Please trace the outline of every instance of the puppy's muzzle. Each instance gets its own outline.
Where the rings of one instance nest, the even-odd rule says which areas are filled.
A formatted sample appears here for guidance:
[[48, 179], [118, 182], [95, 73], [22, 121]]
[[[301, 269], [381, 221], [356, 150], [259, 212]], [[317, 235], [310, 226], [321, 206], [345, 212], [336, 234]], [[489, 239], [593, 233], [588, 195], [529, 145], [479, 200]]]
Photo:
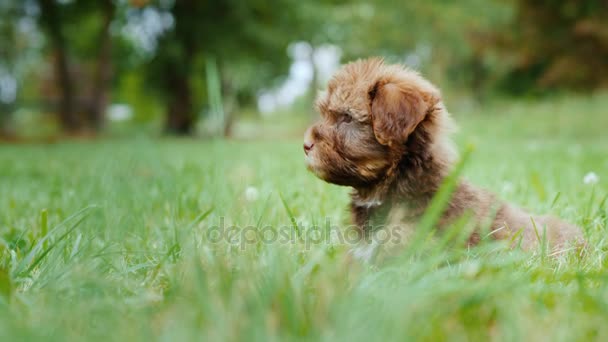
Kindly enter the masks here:
[[304, 141], [303, 148], [306, 155], [308, 155], [311, 150], [312, 150], [314, 146], [314, 142], [312, 138], [312, 127], [309, 127], [305, 133], [304, 137]]

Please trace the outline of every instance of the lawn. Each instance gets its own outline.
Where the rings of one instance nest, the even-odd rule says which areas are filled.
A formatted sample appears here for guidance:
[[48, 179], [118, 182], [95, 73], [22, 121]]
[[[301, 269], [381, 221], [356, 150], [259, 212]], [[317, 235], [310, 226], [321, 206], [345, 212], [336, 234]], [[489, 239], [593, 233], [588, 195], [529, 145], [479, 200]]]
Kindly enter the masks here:
[[435, 340], [607, 340], [608, 332], [608, 269], [605, 263], [606, 250], [608, 175], [608, 96], [547, 100], [538, 103], [510, 101], [480, 107], [461, 105], [452, 112], [462, 127], [455, 137], [462, 151], [467, 144], [474, 147], [463, 176], [535, 212], [556, 214], [583, 227], [590, 246], [583, 258], [573, 253], [548, 258], [543, 251], [511, 251], [498, 244], [487, 243], [469, 250], [454, 247], [438, 248], [435, 240], [413, 246], [404, 255], [380, 264], [364, 264], [349, 257], [349, 244], [319, 236], [348, 226], [348, 189], [325, 184], [305, 170], [300, 139], [249, 141], [164, 140], [140, 138], [31, 145], [0, 145], [0, 340], [114, 340], [118, 341], [183, 340], [281, 340], [285, 339], [360, 340], [412, 339]]

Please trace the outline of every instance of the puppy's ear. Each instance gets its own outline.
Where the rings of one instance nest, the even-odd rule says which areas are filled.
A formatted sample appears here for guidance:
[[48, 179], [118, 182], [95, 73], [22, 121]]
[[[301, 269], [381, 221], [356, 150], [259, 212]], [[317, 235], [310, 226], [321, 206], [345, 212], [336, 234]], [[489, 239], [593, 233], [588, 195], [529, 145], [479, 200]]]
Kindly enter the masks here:
[[378, 142], [384, 145], [391, 146], [405, 143], [408, 137], [424, 118], [431, 105], [430, 103], [432, 96], [414, 87], [410, 84], [401, 84], [397, 82], [392, 82], [384, 80], [379, 80], [369, 91], [369, 95], [371, 103], [372, 124], [374, 133]]

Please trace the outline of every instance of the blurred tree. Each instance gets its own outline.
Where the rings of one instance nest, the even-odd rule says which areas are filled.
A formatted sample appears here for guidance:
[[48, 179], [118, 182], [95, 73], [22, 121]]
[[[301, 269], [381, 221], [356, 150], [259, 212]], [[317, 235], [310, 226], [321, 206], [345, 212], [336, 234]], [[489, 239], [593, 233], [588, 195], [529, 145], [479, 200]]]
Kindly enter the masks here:
[[255, 95], [262, 85], [266, 85], [285, 72], [289, 61], [286, 51], [287, 45], [294, 40], [311, 37], [306, 31], [314, 32], [313, 23], [306, 22], [307, 16], [300, 10], [309, 5], [297, 0], [281, 0], [272, 2], [261, 0], [241, 1], [235, 0], [211, 1], [181, 0], [179, 1], [157, 1], [149, 5], [170, 13], [173, 20], [173, 26], [160, 37], [156, 53], [148, 70], [153, 81], [165, 96], [167, 105], [165, 127], [166, 132], [174, 134], [191, 134], [199, 112], [206, 101], [203, 80], [205, 61], [210, 57], [217, 60], [221, 76], [221, 88], [226, 108], [224, 134], [229, 134], [233, 115], [239, 104], [255, 102]]
[[339, 13], [326, 24], [329, 39], [335, 41], [342, 48], [347, 59], [372, 55], [382, 55], [392, 62], [400, 62], [423, 72], [434, 81], [458, 87], [474, 84], [471, 75], [482, 71], [484, 61], [477, 59], [479, 40], [479, 32], [485, 32], [509, 19], [510, 11], [509, 6], [499, 1], [475, 0], [447, 1], [443, 0], [405, 1], [378, 0], [373, 2], [362, 0], [341, 4]]
[[[39, 65], [52, 65], [53, 78], [49, 80], [45, 67], [30, 68], [29, 79], [41, 82], [27, 82], [27, 93], [36, 97], [31, 103], [52, 104], [62, 126], [69, 132], [84, 130], [98, 131], [103, 127], [104, 115], [111, 96], [138, 107], [134, 112], [138, 123], [147, 120], [164, 108], [164, 131], [173, 134], [192, 134], [199, 116], [224, 112], [218, 130], [229, 136], [235, 115], [243, 106], [255, 106], [260, 90], [271, 88], [280, 82], [289, 69], [288, 46], [298, 41], [309, 47], [308, 64], [314, 67], [306, 107], [320, 82], [314, 62], [315, 51], [327, 44], [338, 50], [345, 60], [381, 54], [391, 62], [400, 62], [422, 71], [432, 80], [445, 86], [460, 89], [465, 83], [473, 88], [476, 95], [484, 93], [490, 83], [506, 73], [509, 89], [550, 88], [566, 85], [571, 88], [584, 89], [605, 85], [608, 78], [606, 67], [608, 34], [606, 29], [607, 3], [602, 1], [544, 0], [531, 3], [519, 0], [513, 2], [477, 0], [448, 1], [334, 0], [234, 0], [212, 1], [184, 0], [25, 0], [21, 1], [0, 1], [0, 83], [3, 73], [11, 73], [23, 56], [19, 28], [23, 18], [39, 23], [32, 29], [44, 34], [45, 45], [36, 47], [45, 58]], [[0, 123], [8, 121], [16, 102], [6, 103], [0, 101]]]
[[73, 133], [84, 130], [99, 131], [103, 124], [111, 83], [112, 57], [111, 53], [112, 41], [110, 26], [114, 18], [116, 10], [116, 4], [111, 0], [59, 2], [55, 0], [37, 0], [40, 8], [39, 20], [40, 26], [48, 39], [53, 58], [55, 77], [59, 91], [59, 107], [57, 111], [60, 123], [66, 132]]
[[40, 12], [39, 18], [41, 27], [49, 39], [52, 51], [55, 75], [60, 91], [58, 114], [62, 127], [68, 132], [74, 132], [79, 129], [79, 122], [76, 112], [74, 83], [69, 71], [67, 45], [66, 39], [62, 29], [62, 20], [60, 13], [59, 4], [54, 0], [39, 0]]
[[553, 0], [531, 1], [519, 0], [515, 2], [516, 13], [510, 26], [501, 28], [496, 34], [496, 45], [504, 60], [508, 61], [509, 67], [504, 84], [505, 89], [514, 93], [522, 93], [531, 90], [544, 91], [554, 89], [565, 89], [585, 91], [608, 86], [608, 2], [601, 0]]
[[11, 138], [14, 134], [14, 130], [12, 126], [12, 115], [14, 108], [14, 99], [12, 94], [7, 94], [10, 90], [3, 84], [4, 80], [10, 77], [14, 79], [13, 75], [19, 52], [19, 47], [16, 43], [18, 39], [18, 34], [14, 18], [21, 16], [20, 8], [12, 2], [2, 2], [0, 5], [0, 17], [4, 19], [0, 21], [0, 138]]
[[[174, 22], [174, 28], [161, 38], [155, 61], [159, 66], [153, 72], [159, 72], [162, 79], [163, 90], [167, 99], [167, 110], [165, 128], [167, 133], [182, 135], [192, 134], [197, 113], [193, 100], [194, 96], [191, 85], [191, 77], [194, 72], [194, 63], [203, 43], [201, 39], [210, 33], [204, 31], [202, 23], [206, 21], [205, 14], [210, 15], [207, 10], [208, 2], [202, 2], [194, 0], [182, 0], [176, 2], [170, 9]], [[216, 13], [217, 18], [222, 13]], [[214, 2], [220, 4], [224, 2]]]
[[[18, 133], [15, 113], [23, 103], [25, 90], [32, 91], [39, 83], [42, 62], [40, 52], [41, 36], [36, 26], [36, 16], [38, 8], [33, 0], [26, 0], [22, 1], [6, 1], [0, 2], [0, 136], [14, 138]], [[27, 82], [33, 76], [33, 82]]]
[[98, 55], [93, 77], [93, 83], [92, 92], [90, 96], [89, 121], [95, 130], [100, 130], [104, 122], [104, 115], [109, 100], [110, 84], [112, 76], [112, 38], [110, 32], [110, 26], [115, 15], [115, 6], [112, 0], [98, 0], [100, 8], [101, 24], [98, 41], [99, 45]]

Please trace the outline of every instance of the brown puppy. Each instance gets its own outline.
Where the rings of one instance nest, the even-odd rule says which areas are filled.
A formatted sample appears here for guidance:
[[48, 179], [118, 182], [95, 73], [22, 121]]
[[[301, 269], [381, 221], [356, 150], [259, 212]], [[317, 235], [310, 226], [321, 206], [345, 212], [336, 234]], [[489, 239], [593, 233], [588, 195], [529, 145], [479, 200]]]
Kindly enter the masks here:
[[[446, 176], [450, 173], [456, 154], [448, 135], [452, 124], [450, 116], [442, 102], [439, 90], [420, 75], [399, 65], [387, 65], [380, 59], [367, 59], [347, 64], [332, 77], [326, 91], [317, 98], [316, 105], [322, 119], [306, 131], [304, 145], [307, 167], [320, 178], [331, 183], [353, 187], [351, 207], [353, 221], [364, 235], [379, 226], [397, 225], [405, 242]], [[534, 217], [522, 210], [500, 201], [491, 194], [462, 181], [458, 184], [438, 226], [445, 226], [466, 214], [472, 215], [478, 226], [469, 238], [469, 244], [475, 245], [485, 234], [497, 239], [508, 239], [521, 230], [521, 245], [528, 250], [540, 242], [535, 230], [541, 234], [546, 228], [546, 239], [554, 250], [565, 249], [569, 242], [583, 243], [580, 228], [547, 216]], [[482, 231], [484, 226], [489, 226], [489, 231]]]

